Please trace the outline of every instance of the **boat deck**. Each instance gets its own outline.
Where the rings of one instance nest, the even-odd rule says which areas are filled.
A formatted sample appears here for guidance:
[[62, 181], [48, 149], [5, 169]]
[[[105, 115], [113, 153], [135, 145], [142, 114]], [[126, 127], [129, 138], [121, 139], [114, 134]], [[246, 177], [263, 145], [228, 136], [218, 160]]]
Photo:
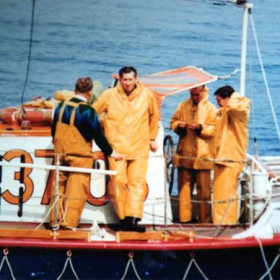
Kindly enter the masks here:
[[[251, 247], [255, 247], [259, 246], [259, 240], [255, 238], [236, 239], [232, 239], [231, 236], [244, 230], [244, 226], [226, 226], [218, 227], [213, 225], [203, 224], [192, 224], [182, 225], [176, 224], [168, 226], [146, 226], [146, 233], [114, 231], [109, 227], [101, 225], [98, 229], [93, 229], [88, 225], [82, 225], [78, 230], [63, 230], [53, 231], [45, 228], [35, 229], [39, 225], [28, 223], [17, 223], [1, 222], [0, 227], [0, 247], [20, 247], [74, 249], [104, 249], [110, 250], [114, 249], [123, 250], [151, 250], [155, 251], [162, 250], [199, 250], [232, 248]], [[263, 246], [280, 245], [280, 234], [276, 234], [273, 239], [263, 240], [261, 242]]]

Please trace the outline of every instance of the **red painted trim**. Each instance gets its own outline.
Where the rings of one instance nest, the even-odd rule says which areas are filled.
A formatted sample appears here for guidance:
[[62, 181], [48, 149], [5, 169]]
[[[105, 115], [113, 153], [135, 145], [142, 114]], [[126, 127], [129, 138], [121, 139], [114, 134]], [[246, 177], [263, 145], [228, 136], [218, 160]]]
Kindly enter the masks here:
[[[10, 238], [0, 238], [0, 246], [3, 247], [36, 248], [53, 249], [76, 249], [99, 250], [149, 250], [153, 251], [168, 250], [216, 250], [225, 249], [248, 248], [259, 247], [259, 241], [255, 238], [250, 238], [234, 240], [208, 239], [204, 239], [194, 240], [194, 242], [178, 241], [127, 241], [123, 242], [107, 241], [94, 241], [88, 242], [84, 241], [62, 240], [31, 239], [18, 238], [16, 239]], [[273, 239], [260, 239], [262, 246], [276, 246], [280, 248], [280, 235], [276, 235]]]

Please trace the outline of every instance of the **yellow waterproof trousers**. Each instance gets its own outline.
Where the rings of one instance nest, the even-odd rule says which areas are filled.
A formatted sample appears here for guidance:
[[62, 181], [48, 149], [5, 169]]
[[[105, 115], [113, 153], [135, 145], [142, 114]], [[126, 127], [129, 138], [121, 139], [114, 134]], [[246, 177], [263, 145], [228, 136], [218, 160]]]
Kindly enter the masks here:
[[232, 225], [238, 223], [238, 178], [243, 168], [243, 164], [234, 163], [234, 165], [229, 167], [229, 166], [220, 165], [216, 164], [214, 168], [214, 175], [213, 198], [214, 202], [213, 209], [213, 223], [219, 225], [219, 224], [226, 225]]
[[146, 181], [147, 169], [147, 158], [142, 157], [138, 159], [132, 160], [126, 160], [116, 161], [112, 158], [109, 158], [109, 165], [111, 170], [117, 170], [117, 175], [111, 177], [108, 187], [108, 193], [109, 197], [112, 202], [117, 215], [120, 220], [121, 220], [128, 216], [137, 218], [142, 219], [144, 202], [146, 198], [148, 193], [148, 189]]
[[[51, 205], [53, 205], [53, 202], [57, 201], [57, 209], [54, 205], [51, 211], [50, 218], [50, 226], [55, 226], [55, 220], [54, 216], [56, 212], [57, 218], [57, 222], [59, 226], [68, 227], [77, 227], [85, 204], [87, 199], [89, 189], [90, 179], [90, 174], [84, 173], [72, 172], [66, 173], [68, 172], [59, 171], [59, 179], [58, 192], [59, 196], [55, 196], [56, 192], [55, 181], [52, 188], [51, 201]], [[82, 158], [71, 156], [62, 157], [61, 165], [65, 165], [67, 166], [74, 167], [91, 168], [93, 164], [93, 158]]]
[[[51, 227], [57, 226], [70, 227], [77, 227], [88, 195], [90, 180], [90, 173], [67, 172], [61, 171], [59, 173], [59, 179], [58, 186], [56, 186], [56, 181], [54, 178], [51, 195], [51, 205], [52, 209], [50, 215], [50, 219], [49, 223]], [[85, 140], [78, 130], [74, 125], [75, 113], [75, 109], [73, 110], [69, 124], [66, 124], [61, 121], [64, 109], [62, 108], [59, 115], [59, 120], [56, 125], [56, 133], [54, 139], [54, 147], [55, 153], [59, 158], [60, 164], [63, 166], [88, 168], [92, 168], [93, 160], [91, 149], [91, 142], [86, 142]], [[76, 103], [71, 104], [77, 108], [78, 104]]]
[[192, 196], [194, 185], [196, 182], [198, 206], [197, 209], [199, 222], [206, 223], [211, 222], [211, 205], [210, 203], [211, 199], [210, 176], [210, 170], [200, 170], [190, 169], [178, 168], [178, 178], [179, 200], [179, 218], [180, 222], [189, 222], [192, 218]]

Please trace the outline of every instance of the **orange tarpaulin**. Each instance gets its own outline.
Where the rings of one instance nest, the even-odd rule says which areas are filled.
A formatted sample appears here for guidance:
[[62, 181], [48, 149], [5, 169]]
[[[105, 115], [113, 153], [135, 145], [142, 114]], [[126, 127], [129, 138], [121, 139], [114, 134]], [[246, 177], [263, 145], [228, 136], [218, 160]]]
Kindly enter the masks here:
[[217, 76], [214, 76], [208, 73], [201, 69], [197, 68], [193, 66], [187, 66], [189, 67], [184, 67], [166, 71], [151, 75], [143, 76], [139, 76], [138, 79], [147, 87], [153, 91], [156, 97], [159, 108], [160, 109], [163, 101], [165, 97], [196, 87], [200, 85], [206, 84], [217, 80]]
[[217, 80], [217, 76], [214, 76], [208, 73], [201, 69], [197, 68], [193, 66], [187, 66], [189, 67], [184, 67], [166, 71], [151, 75], [139, 76], [138, 78], [142, 83], [153, 91], [157, 93], [161, 96], [169, 96], [176, 93], [181, 92], [194, 87], [212, 82]]

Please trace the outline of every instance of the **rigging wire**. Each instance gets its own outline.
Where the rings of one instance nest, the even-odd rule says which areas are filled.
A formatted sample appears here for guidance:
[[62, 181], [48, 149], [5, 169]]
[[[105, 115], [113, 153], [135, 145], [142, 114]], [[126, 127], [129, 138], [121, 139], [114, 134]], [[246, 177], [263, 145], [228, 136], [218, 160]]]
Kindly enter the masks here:
[[253, 31], [255, 41], [258, 55], [259, 60], [263, 76], [266, 90], [273, 117], [277, 133], [280, 142], [280, 131], [278, 123], [271, 96], [267, 81], [265, 72], [263, 64], [261, 55], [258, 41], [254, 24], [252, 13], [250, 13], [250, 17]]
[[[254, 152], [255, 156], [258, 156], [258, 151], [257, 136], [256, 129], [255, 104], [255, 97], [253, 87], [253, 83], [252, 72], [253, 74], [252, 67], [252, 57], [250, 54], [249, 59], [250, 59], [249, 64], [249, 69], [250, 67], [249, 74], [249, 83], [250, 95], [252, 102], [252, 111], [251, 109], [252, 114], [252, 118], [253, 144]], [[248, 36], [249, 44], [248, 44], [251, 51], [249, 51], [249, 54], [253, 53], [252, 52], [252, 43], [251, 36]]]
[[21, 103], [23, 109], [24, 96], [27, 85], [30, 69], [31, 58], [31, 54], [33, 38], [34, 20], [35, 8], [35, 4], [36, 0], [31, 0], [32, 4], [32, 8], [31, 23], [30, 34], [29, 45], [28, 58], [26, 72], [25, 80], [22, 92], [21, 99]]

